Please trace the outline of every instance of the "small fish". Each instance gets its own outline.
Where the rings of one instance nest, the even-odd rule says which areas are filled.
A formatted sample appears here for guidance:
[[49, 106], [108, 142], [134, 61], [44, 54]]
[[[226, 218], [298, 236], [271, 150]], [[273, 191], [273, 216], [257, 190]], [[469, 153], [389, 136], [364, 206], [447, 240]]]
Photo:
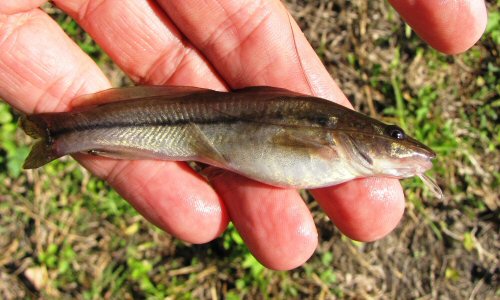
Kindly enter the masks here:
[[152, 159], [176, 161], [196, 161], [232, 171], [261, 182], [280, 187], [316, 188], [338, 184], [356, 178], [372, 176], [385, 176], [397, 178], [420, 176], [437, 194], [441, 194], [440, 188], [423, 173], [431, 168], [435, 153], [428, 147], [406, 135], [402, 129], [394, 125], [388, 125], [362, 114], [327, 100], [273, 87], [250, 87], [230, 92], [223, 92], [191, 87], [139, 86], [126, 88], [111, 89], [94, 94], [83, 96], [75, 100], [85, 105], [68, 112], [34, 114], [20, 117], [20, 125], [27, 134], [38, 139], [24, 164], [25, 169], [37, 168], [66, 154], [84, 153], [120, 159]]

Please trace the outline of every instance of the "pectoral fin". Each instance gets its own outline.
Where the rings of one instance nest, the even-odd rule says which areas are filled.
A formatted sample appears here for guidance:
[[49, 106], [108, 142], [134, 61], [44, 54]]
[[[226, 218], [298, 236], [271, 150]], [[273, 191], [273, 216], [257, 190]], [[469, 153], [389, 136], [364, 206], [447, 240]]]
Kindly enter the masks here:
[[337, 151], [335, 143], [333, 139], [328, 139], [328, 135], [320, 135], [316, 136], [309, 134], [301, 132], [297, 130], [292, 132], [287, 131], [283, 131], [275, 135], [270, 142], [276, 145], [293, 149], [295, 151], [305, 151], [311, 154], [316, 154], [326, 159], [333, 159], [339, 156]]

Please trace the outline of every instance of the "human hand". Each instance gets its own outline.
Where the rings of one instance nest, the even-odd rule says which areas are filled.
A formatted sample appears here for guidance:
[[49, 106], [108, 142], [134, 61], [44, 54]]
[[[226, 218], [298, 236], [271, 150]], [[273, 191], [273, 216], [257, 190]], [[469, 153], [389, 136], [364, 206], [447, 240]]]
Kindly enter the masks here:
[[[305, 79], [307, 75], [315, 95], [349, 106], [348, 101], [334, 82], [292, 20], [300, 63], [291, 36], [288, 16], [279, 1], [238, 1], [230, 0], [208, 1], [129, 1], [55, 0], [56, 4], [77, 20], [115, 61], [134, 81], [145, 84], [191, 85], [216, 89], [236, 88], [255, 85], [268, 85], [288, 88], [300, 92], [311, 92]], [[121, 161], [83, 156], [76, 157], [90, 171], [103, 178], [150, 221], [180, 239], [194, 243], [208, 242], [220, 235], [231, 219], [254, 255], [265, 265], [274, 269], [290, 269], [300, 265], [310, 257], [317, 245], [317, 232], [307, 207], [296, 191], [270, 187], [228, 172], [213, 179], [210, 186], [184, 163], [159, 161]], [[28, 113], [67, 110], [76, 96], [109, 88], [110, 84], [93, 61], [66, 36], [52, 19], [36, 8], [43, 0], [3, 0], [0, 6], [0, 96], [18, 109]], [[404, 197], [398, 180], [383, 178], [366, 178], [331, 187], [311, 191], [318, 202], [339, 229], [353, 239], [368, 241], [378, 239], [393, 230], [404, 212]], [[483, 1], [400, 1], [392, 0], [393, 4], [421, 36], [434, 47], [446, 53], [455, 53], [467, 49], [478, 39], [485, 25], [486, 13]]]

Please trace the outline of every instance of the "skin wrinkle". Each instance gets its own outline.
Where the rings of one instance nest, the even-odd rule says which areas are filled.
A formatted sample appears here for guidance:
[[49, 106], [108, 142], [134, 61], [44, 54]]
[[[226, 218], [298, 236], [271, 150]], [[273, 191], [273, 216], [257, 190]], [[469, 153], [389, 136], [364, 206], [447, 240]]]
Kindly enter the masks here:
[[[187, 67], [191, 67], [198, 64], [195, 60], [196, 57], [200, 58], [201, 61], [206, 62], [205, 57], [191, 45], [189, 44], [184, 35], [183, 36], [165, 15], [164, 22], [169, 22], [170, 26], [175, 28], [168, 33], [171, 33], [170, 40], [174, 47], [178, 44], [180, 49], [182, 52], [182, 58], [177, 67], [173, 69], [168, 77], [168, 79], [163, 81], [164, 83], [169, 82], [176, 77], [180, 77], [179, 73], [180, 74], [185, 73], [189, 73]], [[214, 78], [214, 83], [213, 87], [224, 90], [224, 83], [212, 68], [208, 65], [208, 70]], [[206, 77], [205, 73], [206, 71], [199, 68], [195, 68], [200, 77], [202, 76]], [[170, 64], [165, 58], [165, 64], [170, 65]], [[162, 9], [158, 7], [158, 10]]]
[[[46, 89], [40, 95], [36, 100], [36, 104], [33, 110], [34, 113], [57, 111], [58, 107], [62, 104], [63, 98], [57, 98], [51, 95], [56, 95], [59, 93], [55, 93], [51, 90], [58, 88], [60, 84], [64, 82], [65, 76], [58, 76], [49, 84], [48, 84]], [[63, 95], [68, 92], [69, 88], [66, 88], [66, 91], [62, 93]], [[64, 108], [68, 108], [66, 104], [65, 107], [61, 110], [65, 110]]]
[[[232, 14], [228, 13], [228, 11], [218, 2], [222, 10], [225, 12], [226, 18], [222, 18], [226, 21], [221, 22], [218, 26], [215, 26], [215, 30], [212, 31], [205, 40], [201, 41], [201, 49], [211, 48], [215, 48], [219, 45], [225, 44], [221, 41], [221, 42], [218, 41], [222, 38], [227, 41], [229, 36], [233, 39], [237, 36], [238, 28], [234, 19], [234, 15], [244, 10], [245, 8], [244, 12], [250, 14], [250, 15], [244, 23], [243, 26], [249, 23], [255, 14], [255, 11], [248, 12], [248, 7], [242, 5]], [[236, 51], [241, 49], [241, 41], [227, 49], [225, 49], [214, 59], [219, 59], [223, 61], [232, 54]], [[243, 74], [233, 74], [232, 77], [237, 78], [242, 77], [248, 74]], [[243, 66], [240, 64], [238, 69], [243, 69]], [[224, 25], [225, 22], [228, 25]], [[241, 60], [235, 60], [238, 62]]]
[[[275, 64], [274, 60], [269, 59], [268, 53], [264, 53], [267, 55], [261, 55], [260, 57], [266, 56], [266, 64], [262, 66], [258, 69], [252, 71], [253, 74], [249, 74], [249, 73], [243, 65], [240, 69], [240, 73], [234, 76], [235, 82], [232, 86], [235, 88], [240, 88], [246, 86], [245, 81], [249, 80], [253, 82], [257, 82], [256, 79], [262, 79], [263, 77], [263, 82], [260, 84], [268, 84], [266, 81], [266, 77], [258, 75], [265, 73], [270, 74], [270, 72], [266, 72], [270, 66]], [[240, 39], [238, 44], [229, 52], [228, 51], [227, 56], [231, 56], [234, 54], [243, 53], [247, 43], [251, 44], [253, 39], [251, 36], [263, 29], [264, 25], [270, 20], [270, 15], [269, 13], [261, 19], [257, 21], [257, 25], [242, 39]], [[243, 60], [241, 54], [240, 56], [240, 60]], [[243, 80], [238, 80], [240, 78]]]
[[[216, 46], [221, 38], [227, 38], [227, 36], [235, 36], [237, 31], [234, 23], [231, 17], [232, 15], [227, 18], [222, 19], [225, 21], [220, 22], [219, 25], [215, 26], [215, 30], [214, 30], [208, 35], [206, 39], [202, 40], [200, 43], [200, 48], [203, 49], [208, 48], [212, 48]], [[234, 13], [238, 13], [246, 7], [242, 6]], [[223, 11], [228, 14], [226, 10], [222, 7]], [[222, 58], [226, 55], [221, 55]]]
[[[195, 196], [191, 193], [186, 194], [184, 190], [180, 189], [172, 188], [169, 195], [162, 195], [162, 187], [155, 183], [156, 179], [160, 177], [160, 173], [175, 166], [180, 163], [172, 162], [163, 162], [147, 161], [142, 164], [138, 160], [130, 163], [126, 164], [126, 167], [120, 168], [116, 172], [120, 173], [120, 177], [116, 180], [111, 179], [110, 182], [117, 187], [120, 194], [126, 198], [131, 198], [136, 199], [135, 203], [142, 206], [133, 205], [139, 210], [144, 212], [145, 210], [156, 219], [152, 220], [156, 225], [166, 229], [177, 236], [183, 236], [196, 234], [200, 231], [198, 226], [203, 226], [204, 230], [211, 229], [206, 227], [207, 223], [211, 225], [216, 219], [221, 221], [213, 225], [209, 237], [216, 236], [224, 229], [227, 224], [226, 217], [217, 217], [224, 214], [220, 205], [220, 200], [215, 201], [205, 198], [208, 194], [204, 193]], [[191, 226], [173, 226], [173, 222], [176, 222], [175, 217], [172, 220], [172, 214], [177, 214], [180, 216], [190, 216], [186, 221], [198, 214], [196, 212], [203, 213], [197, 217], [207, 216], [198, 223]], [[133, 178], [135, 173], [144, 169], [147, 168], [149, 175], [136, 181], [139, 186], [131, 191], [126, 179]], [[192, 240], [194, 243], [207, 242], [207, 236], [199, 236]], [[205, 202], [203, 211], [199, 209], [201, 202]], [[177, 220], [179, 224], [186, 225], [183, 220]], [[161, 195], [160, 200], [153, 196]], [[159, 214], [160, 210], [168, 213]], [[151, 164], [154, 170], [151, 172]], [[128, 187], [124, 193], [124, 187]], [[173, 200], [178, 198], [178, 202]], [[139, 169], [135, 167], [140, 165]]]
[[[134, 22], [141, 23], [147, 27], [145, 20], [150, 20], [150, 18], [137, 18], [135, 10], [129, 9], [128, 6], [123, 6], [122, 9], [127, 9], [130, 13], [127, 18], [121, 13], [116, 17], [111, 16], [99, 21], [103, 23], [99, 26], [91, 22], [93, 14], [102, 11], [108, 11], [113, 15], [113, 10], [108, 9], [108, 6], [103, 2], [109, 3], [106, 1], [100, 1], [99, 10], [93, 9], [90, 14], [80, 17], [79, 22], [85, 27], [95, 28], [95, 30], [103, 30], [100, 28], [114, 28], [119, 31], [112, 35], [100, 35], [108, 43], [113, 43], [115, 38], [119, 38], [128, 46], [122, 48], [120, 55], [122, 60], [129, 61], [137, 61], [137, 57], [142, 57], [144, 53], [154, 49], [141, 30], [141, 34], [136, 34], [131, 38], [120, 38], [122, 37], [127, 37], [131, 33], [127, 30], [129, 22]], [[144, 68], [141, 64], [141, 68], [126, 70], [132, 78], [140, 77], [143, 71], [140, 70]], [[126, 51], [126, 49], [132, 49], [137, 50], [139, 47], [143, 51]], [[137, 28], [143, 28], [141, 26]]]
[[[87, 84], [86, 81], [75, 81], [73, 80], [70, 72], [59, 76], [50, 84], [49, 84], [44, 93], [39, 96], [34, 109], [33, 112], [37, 113], [41, 112], [62, 111], [67, 111], [71, 107], [70, 102], [66, 99], [73, 99], [77, 96], [85, 92]], [[80, 74], [85, 74], [89, 71], [90, 65], [82, 65], [78, 68], [81, 70]], [[54, 101], [50, 101], [44, 98], [49, 95], [56, 100]], [[52, 90], [59, 90], [63, 87], [64, 92], [55, 92]], [[52, 105], [41, 105], [42, 103], [46, 104], [50, 103]]]
[[87, 169], [91, 170], [94, 175], [99, 178], [107, 182], [109, 182], [105, 179], [109, 174], [109, 170], [113, 170], [120, 161], [121, 160], [115, 160], [108, 158], [95, 156], [95, 157], [80, 153], [76, 153], [71, 155], [73, 157], [84, 165]]
[[[171, 64], [166, 57], [164, 63], [158, 61], [156, 52], [164, 52], [164, 48], [185, 47], [184, 52], [179, 52], [186, 56], [182, 61], [188, 64], [183, 70], [194, 70], [204, 78], [213, 78], [210, 85], [204, 84], [220, 90], [224, 87], [219, 78], [213, 74], [213, 70], [204, 63], [204, 57], [185, 41], [183, 37], [159, 7], [152, 2], [145, 3], [141, 2], [127, 2], [118, 9], [112, 8], [107, 5], [102, 6], [100, 14], [111, 13], [117, 14], [120, 19], [118, 25], [112, 16], [105, 18], [76, 20], [81, 24], [93, 35], [96, 40], [111, 56], [124, 71], [135, 81], [146, 82], [146, 76], [156, 76], [156, 78], [151, 78], [152, 82], [147, 82], [149, 84], [166, 82], [186, 85], [186, 79], [194, 80], [191, 76], [183, 75], [188, 72], [180, 69], [168, 71], [172, 74], [161, 74], [160, 70], [156, 75], [145, 75], [149, 70], [148, 66], [154, 64], [149, 60], [156, 59], [156, 64], [162, 64], [165, 71], [170, 69]], [[134, 26], [134, 30], [123, 30], [130, 27], [129, 23], [137, 23], [141, 26]], [[68, 2], [57, 2], [61, 7], [67, 9]], [[97, 34], [92, 31], [107, 32], [109, 34]], [[70, 10], [70, 14], [78, 16], [77, 12]], [[143, 41], [138, 43], [131, 43], [136, 40]], [[75, 5], [71, 5], [71, 10], [75, 9]], [[118, 48], [118, 44], [127, 44]], [[135, 9], [129, 6], [134, 5]], [[141, 63], [136, 63], [141, 60]]]
[[[4, 52], [9, 54], [6, 58], [11, 57], [11, 60], [16, 67], [23, 66], [23, 62], [28, 61], [27, 57], [31, 57], [31, 49], [23, 45], [24, 44], [19, 45], [18, 40], [24, 41], [26, 39], [18, 38], [25, 31], [36, 24], [39, 17], [44, 15], [39, 15], [32, 13], [27, 13], [26, 16], [16, 16], [12, 18], [23, 20], [20, 22], [15, 22], [14, 26], [7, 32], [2, 33], [3, 40], [0, 43], [0, 48], [5, 44], [9, 45], [8, 49]], [[20, 87], [25, 85], [25, 82], [30, 83], [34, 77], [42, 84], [44, 83], [43, 76], [39, 75], [34, 68], [26, 68], [22, 69], [27, 73], [19, 72], [9, 66], [4, 64], [4, 69], [9, 68], [12, 73], [17, 73], [24, 83], [17, 84], [13, 83], [14, 86]], [[39, 97], [46, 97], [51, 100], [45, 103], [51, 103], [55, 100], [60, 103], [60, 98], [56, 97], [50, 88]], [[52, 56], [52, 63], [44, 63], [45, 67], [44, 69], [48, 70], [57, 64]], [[30, 49], [30, 51], [12, 51], [12, 49], [20, 48], [23, 49]], [[35, 107], [33, 111], [41, 111], [38, 106], [39, 102]], [[54, 84], [58, 83], [61, 78], [54, 80]], [[9, 61], [7, 58], [2, 61]]]
[[[146, 45], [150, 47], [150, 50], [160, 51], [160, 55], [164, 51], [164, 47], [157, 48], [152, 46], [156, 45], [158, 40], [164, 40], [168, 42], [169, 46], [173, 45], [172, 41], [177, 43], [176, 45], [184, 46], [177, 41], [180, 40], [169, 31], [165, 29], [164, 23], [158, 24], [152, 21], [153, 16], [159, 8], [153, 3], [148, 3], [147, 10], [144, 11], [144, 16], [139, 15], [143, 10], [138, 6], [139, 2], [131, 2], [137, 6], [134, 8], [126, 6], [125, 9], [130, 11], [129, 15], [133, 15], [136, 19], [135, 22], [142, 24], [141, 28], [143, 28], [140, 34], [137, 34], [133, 40], [139, 48], [142, 45]], [[125, 28], [130, 20], [123, 14], [122, 19]], [[148, 32], [155, 33], [155, 35], [148, 34]], [[166, 22], [166, 20], [162, 20], [160, 21]]]
[[[331, 93], [332, 89], [330, 88], [323, 88], [326, 86], [333, 86], [338, 92], [338, 87], [336, 87], [328, 76], [324, 76], [325, 74], [319, 71], [319, 74], [313, 78], [313, 82], [323, 86], [321, 89], [321, 93], [323, 96], [327, 95], [327, 98], [331, 98], [334, 93]], [[237, 68], [232, 67], [231, 70], [241, 70], [237, 73], [233, 73], [237, 75], [234, 81], [233, 86], [243, 86], [248, 85], [249, 78], [258, 78], [255, 76], [248, 76], [248, 72], [241, 67]], [[265, 80], [265, 83], [273, 83], [281, 79], [277, 77], [272, 79], [268, 81], [269, 76], [265, 78], [263, 78], [259, 84], [262, 84]], [[343, 95], [338, 102], [348, 103], [348, 102]], [[317, 56], [313, 55], [316, 64], [320, 64]], [[301, 52], [301, 57], [303, 52], [301, 46], [301, 42], [297, 45]], [[299, 72], [301, 79], [303, 76], [300, 70], [294, 70], [293, 73]], [[307, 49], [308, 53], [315, 52], [311, 49]], [[288, 24], [289, 21], [287, 17], [286, 27], [289, 28]], [[305, 70], [313, 70], [318, 71], [313, 68], [308, 68]], [[294, 84], [292, 89], [298, 90]], [[229, 78], [234, 78], [234, 75], [230, 75]], [[280, 9], [283, 9], [283, 7], [280, 3]], [[322, 78], [324, 80], [315, 79], [317, 78]], [[324, 79], [327, 78], [328, 84]], [[306, 55], [307, 58], [312, 55]], [[300, 85], [305, 84], [303, 81]], [[274, 64], [276, 60], [272, 60]], [[315, 74], [318, 72], [311, 72]], [[264, 50], [268, 50], [266, 47]], [[276, 31], [271, 31], [271, 33]], [[259, 53], [259, 51], [256, 52]], [[295, 57], [295, 51], [294, 54]], [[238, 59], [235, 60], [238, 61]], [[275, 75], [278, 76], [278, 74]]]
[[24, 1], [14, 0], [2, 0], [2, 2], [0, 5], [0, 14], [12, 14], [24, 12], [28, 11], [34, 8], [38, 7], [48, 0], [33, 0], [29, 1], [23, 0]]
[[[138, 186], [125, 192], [120, 188], [120, 194], [127, 199], [136, 198], [135, 205], [132, 203], [135, 208], [140, 211], [144, 211], [145, 208], [150, 216], [149, 221], [160, 227], [169, 227], [167, 222], [166, 222], [161, 214], [158, 214], [158, 211], [153, 203], [146, 197], [144, 197], [144, 191], [148, 190], [144, 182], [140, 182]], [[121, 186], [120, 181], [124, 182], [128, 178], [127, 174], [136, 172], [131, 166], [137, 162], [117, 161], [112, 168], [110, 172], [103, 177], [105, 181], [114, 186]], [[147, 182], [154, 178], [154, 175], [158, 173], [160, 169], [156, 168], [151, 176], [145, 181]], [[141, 207], [137, 205], [141, 203]], [[124, 186], [129, 186], [125, 184]]]
[[6, 42], [4, 41], [8, 39], [8, 38], [13, 36], [12, 33], [17, 29], [23, 25], [28, 21], [30, 20], [30, 15], [28, 14], [22, 14], [20, 15], [13, 15], [15, 16], [7, 15], [0, 15], [0, 46]]
[[[223, 5], [218, 2], [225, 15], [224, 20], [206, 38], [200, 42], [201, 49], [212, 48], [218, 48], [218, 45], [225, 45], [220, 39], [223, 37], [227, 45], [225, 49], [219, 49], [217, 55], [214, 59], [219, 60], [223, 63], [227, 60], [232, 61], [228, 57], [241, 53], [245, 43], [252, 40], [252, 36], [259, 30], [261, 30], [264, 25], [269, 19], [271, 15], [271, 10], [267, 9], [262, 1], [257, 1], [254, 9], [249, 9], [249, 6], [241, 5], [231, 14]], [[246, 84], [239, 84], [238, 78], [257, 78], [259, 72], [255, 75], [250, 75], [242, 71], [246, 68], [241, 65], [236, 69], [242, 70], [241, 72], [233, 74], [230, 78], [236, 78], [236, 83], [231, 85], [233, 87], [241, 87]], [[258, 23], [249, 29], [245, 29], [245, 31], [251, 30], [242, 37], [240, 32], [250, 24]], [[242, 23], [241, 11], [248, 15]], [[226, 42], [237, 39], [237, 43], [231, 44]], [[232, 60], [238, 62], [243, 60], [240, 56], [240, 59]], [[222, 25], [227, 22], [229, 25]], [[274, 63], [270, 61], [269, 64]], [[254, 20], [258, 17], [257, 21]]]
[[[169, 77], [164, 80], [161, 84], [164, 85], [168, 84], [177, 85], [177, 82], [179, 82], [181, 86], [185, 81], [189, 79], [184, 77], [183, 74], [187, 74], [193, 71], [191, 66], [197, 64], [193, 60], [194, 55], [189, 55], [195, 50], [192, 48], [186, 48], [186, 52], [181, 62]], [[215, 84], [216, 88], [212, 88], [215, 90], [222, 91], [227, 91], [227, 89], [222, 83], [219, 77], [216, 78], [217, 83]], [[197, 69], [193, 72], [200, 77], [204, 75], [200, 69]], [[204, 87], [208, 88], [213, 86], [207, 84], [207, 85], [200, 84], [199, 87]], [[167, 64], [168, 66], [168, 62], [164, 62]]]
[[[160, 168], [156, 167], [155, 168], [149, 169], [148, 175], [147, 176], [143, 176], [136, 186], [132, 189], [129, 190], [130, 193], [138, 195], [145, 194], [144, 191], [149, 191], [151, 186], [152, 179], [156, 177], [160, 170]], [[133, 169], [128, 172], [132, 173], [134, 172], [133, 168], [130, 168], [130, 163], [127, 168], [128, 169]], [[126, 183], [124, 179], [128, 176], [122, 176], [123, 183]], [[144, 202], [148, 202], [146, 198]]]
[[[33, 18], [34, 18], [33, 14], [28, 14], [25, 18], [16, 16], [8, 19], [22, 19], [22, 22], [16, 22], [16, 24], [12, 24], [12, 29], [8, 32], [1, 35], [5, 37], [0, 43], [0, 48], [4, 44], [10, 44], [9, 48], [5, 52], [11, 57], [13, 62], [19, 61], [23, 62], [28, 59], [22, 59], [25, 58], [19, 55], [25, 53], [21, 51], [11, 51], [19, 46], [19, 36], [22, 34], [26, 27], [29, 27], [33, 22]], [[43, 81], [43, 78], [35, 72], [32, 72], [31, 75], [35, 76], [38, 81]], [[24, 76], [22, 73], [16, 72], [20, 76]], [[26, 77], [21, 79], [28, 81]], [[24, 45], [21, 49], [25, 49]]]
[[[243, 87], [246, 85], [238, 82], [243, 82], [249, 78], [256, 81], [260, 78], [266, 78], [269, 76], [263, 76], [263, 74], [267, 74], [272, 73], [272, 71], [274, 63], [270, 60], [268, 63], [262, 66], [262, 67], [255, 71], [255, 75], [244, 75], [243, 72], [238, 76], [235, 77], [237, 78], [241, 78], [241, 80], [236, 79], [235, 83], [236, 81], [235, 87], [240, 88], [238, 87]], [[269, 85], [267, 81], [266, 79], [266, 81], [261, 84], [265, 85]]]
[[[266, 210], [261, 213], [258, 212], [250, 216], [254, 218], [254, 222], [251, 226], [247, 226], [246, 230], [252, 230], [260, 228], [256, 233], [255, 239], [262, 241], [261, 243], [251, 243], [251, 248], [253, 253], [265, 253], [267, 249], [273, 249], [272, 255], [268, 256], [259, 256], [259, 260], [269, 264], [273, 264], [273, 268], [278, 269], [286, 269], [288, 265], [298, 265], [305, 258], [291, 254], [290, 249], [282, 246], [283, 241], [296, 241], [292, 251], [303, 251], [307, 254], [314, 250], [317, 243], [317, 232], [314, 223], [304, 220], [304, 213], [310, 214], [303, 206], [305, 206], [304, 202], [292, 202], [278, 194], [270, 192], [268, 197], [263, 197], [268, 201], [276, 204], [269, 213], [264, 205], [261, 209]], [[262, 213], [271, 214], [265, 221], [258, 217], [263, 214]], [[275, 259], [278, 257], [287, 259], [281, 262]], [[269, 262], [274, 259], [277, 263]]]
[[[121, 61], [123, 61], [125, 65], [130, 65], [137, 60], [137, 58], [144, 54], [137, 54], [139, 53], [146, 53], [147, 49], [144, 45], [139, 44], [133, 41], [135, 37], [128, 39], [121, 39], [123, 44], [122, 49], [118, 49]], [[120, 25], [114, 26], [112, 24], [115, 20], [115, 18], [110, 18], [107, 27], [112, 28], [116, 28], [117, 32], [113, 36], [109, 35], [102, 35], [101, 37], [107, 44], [111, 44], [114, 42], [115, 36], [122, 37], [122, 36], [126, 37], [131, 34], [127, 32], [126, 27]], [[143, 74], [143, 67], [144, 66], [140, 65], [133, 69], [126, 69], [127, 74], [132, 77], [138, 77], [138, 74]], [[127, 20], [123, 20], [124, 25]], [[136, 49], [138, 44], [140, 49]], [[89, 25], [89, 27], [93, 27], [93, 25]], [[127, 51], [132, 50], [134, 51]]]
[[113, 185], [118, 182], [119, 176], [123, 176], [123, 171], [127, 168], [128, 162], [126, 161], [118, 160], [116, 164], [105, 174], [103, 175], [102, 179], [107, 182]]
[[[159, 40], [158, 37], [162, 37], [160, 40], [168, 41], [168, 46], [177, 45], [186, 48], [190, 48], [186, 42], [183, 36], [175, 29], [175, 25], [164, 15], [159, 6], [155, 3], [156, 4], [150, 6], [142, 19], [148, 20], [145, 25], [143, 30], [145, 42], [151, 45], [157, 45]], [[153, 22], [153, 17], [156, 16], [161, 23], [157, 22]], [[148, 31], [156, 34], [147, 34]], [[161, 44], [160, 49], [166, 45]]]
[[[15, 86], [16, 90], [19, 85], [20, 87], [20, 82], [16, 82], [13, 76], [7, 76], [6, 78], [2, 78], [3, 73], [0, 73], [0, 78], [1, 78], [7, 83], [6, 86], [12, 87]], [[4, 70], [5, 74], [14, 74], [18, 73], [16, 69], [15, 71], [9, 64], [5, 64], [3, 59], [1, 62], [0, 60], [0, 69]], [[9, 49], [13, 47], [13, 43], [11, 43], [11, 47], [5, 51], [3, 53], [7, 53], [8, 57], [12, 57], [12, 53]], [[11, 97], [7, 96], [8, 91], [2, 91], [1, 96], [4, 98], [9, 98]], [[0, 43], [0, 51], [2, 48], [2, 43]], [[21, 76], [21, 73], [17, 75]], [[2, 88], [0, 88], [1, 90], [5, 90]]]
[[[270, 19], [271, 13], [268, 11], [264, 11], [262, 15], [256, 13], [260, 12], [258, 9], [254, 12], [250, 12], [247, 20], [242, 23], [239, 27], [239, 31], [244, 31], [242, 30], [244, 27], [246, 32], [248, 29], [248, 34], [247, 32], [239, 34], [238, 39], [238, 43], [234, 44], [234, 48], [226, 49], [228, 51], [222, 54], [223, 57], [229, 56], [238, 50], [242, 51], [241, 50], [244, 44], [251, 40], [253, 35], [258, 31], [262, 29]], [[245, 28], [251, 24], [252, 25], [249, 29]], [[232, 21], [233, 25], [236, 22]], [[257, 18], [257, 20], [254, 19]]]
[[[299, 70], [298, 70], [304, 78], [307, 84], [307, 89], [309, 90], [305, 93], [307, 93], [313, 96], [318, 96], [318, 95], [315, 91], [314, 87], [311, 83], [311, 82], [305, 69], [303, 65], [296, 41], [295, 32], [293, 24], [291, 21], [292, 16], [291, 16], [286, 7], [284, 3], [282, 3], [283, 9], [289, 21], [290, 35], [290, 44], [293, 44], [295, 49], [295, 58], [297, 61], [297, 65], [299, 66]], [[299, 27], [299, 31], [301, 32], [300, 29]], [[305, 38], [305, 36], [302, 37]], [[306, 91], [306, 89], [303, 90]], [[312, 73], [314, 72], [309, 72]]]
[[89, 18], [90, 18], [90, 16], [97, 11], [105, 4], [106, 0], [87, 0], [80, 4], [80, 6], [76, 9], [74, 10], [78, 11], [78, 19], [83, 20]]
[[[151, 63], [144, 75], [138, 75], [137, 79], [134, 78], [134, 81], [141, 83], [154, 83], [156, 82], [155, 78], [160, 78], [160, 76], [154, 76], [159, 73], [163, 79], [163, 82], [168, 82], [175, 74], [181, 65], [185, 60], [190, 51], [188, 49], [181, 46], [176, 46], [174, 52], [172, 48], [165, 48], [159, 55], [156, 60]], [[168, 67], [168, 71], [164, 72], [166, 67]], [[168, 65], [162, 62], [167, 62], [168, 60]], [[174, 64], [171, 60], [175, 60]], [[174, 53], [172, 56], [173, 51]]]
[[[133, 189], [127, 191], [130, 195], [134, 195], [135, 198], [140, 200], [138, 202], [146, 205], [150, 213], [152, 212], [156, 217], [157, 219], [161, 221], [163, 226], [167, 226], [168, 222], [164, 219], [164, 215], [158, 213], [158, 212], [155, 208], [154, 202], [151, 202], [151, 197], [144, 197], [143, 195], [148, 194], [144, 192], [149, 190], [149, 184], [152, 180], [151, 179], [155, 178], [159, 172], [161, 168], [154, 168], [148, 177], [143, 179], [145, 181], [140, 181], [138, 185]], [[125, 169], [133, 169], [129, 171], [134, 173], [135, 169], [131, 168], [129, 163]], [[127, 176], [123, 176], [124, 179]]]

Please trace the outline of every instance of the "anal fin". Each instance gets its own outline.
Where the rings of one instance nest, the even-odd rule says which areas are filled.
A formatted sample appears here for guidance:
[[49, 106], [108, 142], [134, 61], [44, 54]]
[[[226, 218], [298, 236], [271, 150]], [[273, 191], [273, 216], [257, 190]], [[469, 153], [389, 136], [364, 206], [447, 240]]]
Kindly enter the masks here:
[[89, 155], [105, 157], [109, 158], [125, 160], [132, 160], [143, 159], [148, 158], [147, 155], [138, 155], [137, 152], [123, 150], [111, 150], [105, 149], [107, 150], [99, 149], [92, 149], [87, 151], [81, 152], [84, 154], [89, 154]]

